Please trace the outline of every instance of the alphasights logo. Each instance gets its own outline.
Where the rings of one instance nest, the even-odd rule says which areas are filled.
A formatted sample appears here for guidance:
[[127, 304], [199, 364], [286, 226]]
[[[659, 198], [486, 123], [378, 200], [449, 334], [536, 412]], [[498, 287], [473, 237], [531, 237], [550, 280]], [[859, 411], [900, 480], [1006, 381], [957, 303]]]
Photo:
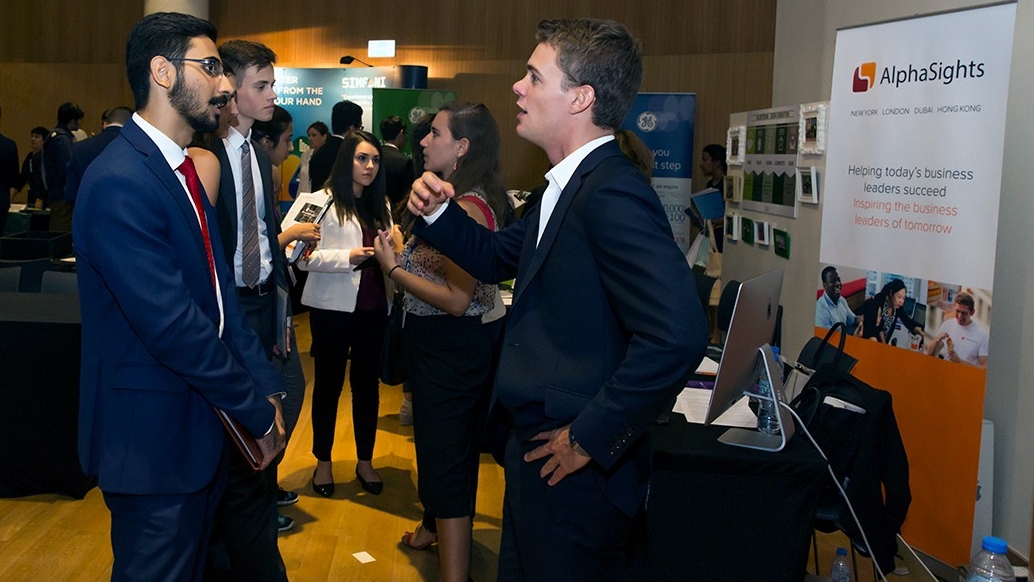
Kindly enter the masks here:
[[876, 62], [866, 62], [857, 67], [854, 72], [853, 83], [852, 88], [854, 93], [861, 93], [866, 92], [872, 88], [876, 82]]
[[937, 82], [947, 86], [962, 79], [977, 80], [985, 76], [985, 63], [972, 60], [967, 62], [958, 57], [955, 61], [935, 61], [919, 66], [912, 64], [884, 66], [882, 71], [878, 71], [876, 62], [864, 62], [854, 70], [852, 85], [853, 92], [862, 93], [870, 91], [877, 85], [891, 85], [896, 89], [904, 85], [918, 83]]

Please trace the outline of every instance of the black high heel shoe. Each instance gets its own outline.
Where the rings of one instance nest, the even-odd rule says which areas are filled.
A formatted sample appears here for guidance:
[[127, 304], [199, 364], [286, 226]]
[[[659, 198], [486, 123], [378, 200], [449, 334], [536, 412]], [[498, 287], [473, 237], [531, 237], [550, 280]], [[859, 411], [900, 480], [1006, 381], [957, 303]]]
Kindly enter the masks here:
[[379, 495], [383, 490], [383, 481], [366, 481], [360, 474], [357, 466], [355, 474], [362, 488], [369, 493], [375, 495]]
[[316, 484], [314, 480], [315, 478], [315, 471], [311, 481], [312, 489], [319, 495], [326, 498], [332, 497], [335, 491], [335, 484], [332, 482], [325, 484]]

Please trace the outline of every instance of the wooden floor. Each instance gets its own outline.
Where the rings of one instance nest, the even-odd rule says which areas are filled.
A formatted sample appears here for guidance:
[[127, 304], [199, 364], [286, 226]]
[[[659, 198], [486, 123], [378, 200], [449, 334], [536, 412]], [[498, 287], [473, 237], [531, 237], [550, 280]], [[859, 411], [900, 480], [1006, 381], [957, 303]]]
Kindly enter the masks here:
[[[332, 500], [317, 496], [308, 485], [315, 462], [311, 454], [311, 426], [307, 399], [280, 471], [280, 486], [299, 493], [301, 500], [282, 511], [296, 520], [295, 529], [280, 536], [280, 548], [290, 579], [295, 582], [338, 581], [381, 581], [408, 582], [437, 580], [437, 556], [434, 551], [415, 552], [401, 547], [398, 538], [420, 520], [421, 510], [417, 497], [412, 428], [399, 426], [397, 414], [401, 397], [400, 387], [382, 386], [379, 424], [374, 462], [386, 486], [380, 497], [364, 493], [354, 478], [355, 455], [347, 389], [342, 396], [334, 457], [337, 492]], [[48, 494], [18, 499], [0, 499], [0, 582], [105, 581], [110, 578], [111, 554], [108, 533], [111, 519], [96, 487], [81, 501]], [[488, 456], [482, 457], [471, 575], [478, 582], [495, 580], [499, 544], [503, 485], [502, 471]], [[819, 534], [819, 561], [821, 573], [827, 576], [836, 546], [846, 546], [842, 534]], [[298, 332], [303, 364], [311, 391], [312, 372], [307, 321], [302, 315]], [[911, 576], [888, 576], [890, 582], [933, 581], [913, 565]], [[857, 582], [873, 582], [871, 562], [861, 560]], [[353, 555], [366, 551], [375, 561], [363, 563]], [[811, 559], [808, 571], [815, 573]]]
[[[334, 452], [334, 470], [337, 489], [333, 499], [318, 497], [308, 485], [316, 462], [311, 453], [312, 438], [308, 396], [311, 392], [312, 374], [307, 319], [303, 315], [297, 329], [307, 384], [306, 402], [279, 472], [281, 486], [300, 494], [300, 502], [282, 510], [296, 521], [295, 529], [280, 535], [280, 548], [291, 581], [433, 581], [438, 579], [437, 555], [434, 551], [414, 552], [399, 545], [400, 536], [419, 522], [422, 510], [417, 497], [412, 429], [398, 424], [401, 387], [382, 386], [380, 413], [374, 463], [386, 485], [380, 496], [367, 495], [355, 480], [355, 452], [347, 387], [342, 396]], [[81, 501], [53, 495], [41, 495], [17, 499], [0, 499], [0, 582], [54, 581], [97, 582], [110, 579], [111, 555], [109, 536], [110, 518], [99, 490], [95, 488]], [[500, 535], [503, 471], [487, 456], [482, 457], [471, 574], [477, 582], [495, 580]], [[353, 554], [367, 552], [375, 561], [362, 563]]]

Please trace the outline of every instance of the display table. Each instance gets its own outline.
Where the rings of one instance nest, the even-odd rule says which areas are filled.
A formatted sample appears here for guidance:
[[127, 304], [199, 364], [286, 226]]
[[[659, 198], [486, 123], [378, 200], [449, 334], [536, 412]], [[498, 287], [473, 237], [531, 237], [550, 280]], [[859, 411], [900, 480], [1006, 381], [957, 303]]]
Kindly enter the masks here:
[[814, 515], [820, 489], [829, 478], [824, 462], [803, 434], [792, 440], [783, 451], [772, 453], [731, 446], [716, 441], [727, 427], [688, 424], [681, 414], [672, 414], [669, 423], [652, 429], [653, 475], [646, 514], [645, 550], [639, 549], [633, 561], [635, 580], [756, 580], [798, 582], [804, 579]]
[[0, 497], [14, 497], [45, 493], [55, 493], [82, 498], [93, 485], [80, 468], [77, 449], [81, 336], [78, 296], [31, 293], [0, 293], [0, 399], [4, 404], [0, 409]]

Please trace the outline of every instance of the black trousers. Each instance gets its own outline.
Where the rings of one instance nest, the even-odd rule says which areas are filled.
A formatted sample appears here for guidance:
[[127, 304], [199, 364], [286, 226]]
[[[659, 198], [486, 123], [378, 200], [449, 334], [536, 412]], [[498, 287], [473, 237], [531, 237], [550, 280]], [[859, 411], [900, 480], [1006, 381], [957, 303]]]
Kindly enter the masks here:
[[331, 461], [339, 400], [351, 350], [351, 366], [349, 370], [349, 380], [352, 398], [352, 418], [358, 461], [370, 461], [373, 455], [379, 411], [379, 372], [381, 348], [387, 323], [386, 310], [345, 312], [310, 308], [310, 323], [312, 338], [311, 354], [314, 360], [314, 383], [311, 407], [313, 434], [313, 454], [319, 461]]
[[287, 582], [286, 568], [278, 548], [276, 467], [273, 463], [265, 471], [256, 471], [251, 468], [235, 445], [227, 442], [228, 475], [225, 493], [217, 511], [203, 579], [207, 582], [229, 582], [246, 580], [256, 582]]

